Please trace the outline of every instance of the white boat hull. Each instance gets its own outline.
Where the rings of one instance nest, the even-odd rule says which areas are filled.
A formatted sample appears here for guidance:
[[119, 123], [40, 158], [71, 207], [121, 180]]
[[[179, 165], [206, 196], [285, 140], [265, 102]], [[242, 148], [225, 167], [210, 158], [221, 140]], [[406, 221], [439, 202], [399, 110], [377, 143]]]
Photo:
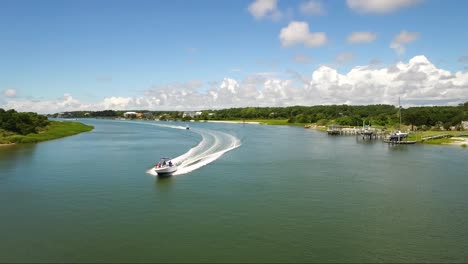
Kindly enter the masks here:
[[159, 175], [170, 175], [177, 171], [177, 166], [173, 165], [175, 166], [167, 166], [159, 168], [154, 168], [155, 172]]

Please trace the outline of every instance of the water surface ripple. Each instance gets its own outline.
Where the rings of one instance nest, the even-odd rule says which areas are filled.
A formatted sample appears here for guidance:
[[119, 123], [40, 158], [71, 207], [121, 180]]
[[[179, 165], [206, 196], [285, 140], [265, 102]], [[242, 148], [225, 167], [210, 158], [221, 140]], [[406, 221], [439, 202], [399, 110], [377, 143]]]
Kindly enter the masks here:
[[[389, 146], [380, 142], [367, 142], [351, 137], [330, 137], [321, 132], [294, 127], [211, 123], [189, 123], [191, 130], [185, 130], [186, 123], [168, 122], [137, 122], [86, 119], [82, 121], [95, 126], [92, 132], [32, 145], [0, 147], [0, 262], [275, 262], [468, 262], [468, 165], [468, 151], [464, 148], [425, 145]], [[145, 173], [163, 156], [175, 157], [180, 164], [183, 175], [161, 179]]]

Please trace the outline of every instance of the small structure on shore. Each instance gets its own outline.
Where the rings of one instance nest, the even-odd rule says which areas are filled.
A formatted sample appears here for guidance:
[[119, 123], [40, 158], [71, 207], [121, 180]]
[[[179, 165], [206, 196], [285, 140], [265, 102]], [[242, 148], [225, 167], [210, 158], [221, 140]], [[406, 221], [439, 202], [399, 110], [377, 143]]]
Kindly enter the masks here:
[[463, 130], [468, 130], [468, 121], [461, 121], [461, 126]]
[[341, 127], [338, 125], [330, 125], [327, 129], [327, 134], [330, 135], [339, 135], [341, 132]]
[[376, 136], [377, 134], [374, 129], [372, 129], [368, 126], [362, 126], [364, 127], [360, 130], [359, 130], [358, 134], [362, 136], [362, 139], [367, 139], [372, 140], [373, 138], [376, 139]]
[[396, 144], [414, 144], [417, 142], [415, 141], [408, 141], [407, 138], [409, 134], [404, 132], [402, 132], [399, 130], [395, 132], [391, 134], [390, 134], [386, 140], [384, 140], [385, 143]]
[[363, 121], [363, 125], [361, 129], [358, 131], [357, 135], [363, 136], [362, 137], [362, 139], [366, 140], [366, 139], [370, 140], [379, 138], [378, 137], [378, 134], [376, 129], [371, 128], [370, 122], [368, 126], [367, 124], [366, 126], [365, 121]]

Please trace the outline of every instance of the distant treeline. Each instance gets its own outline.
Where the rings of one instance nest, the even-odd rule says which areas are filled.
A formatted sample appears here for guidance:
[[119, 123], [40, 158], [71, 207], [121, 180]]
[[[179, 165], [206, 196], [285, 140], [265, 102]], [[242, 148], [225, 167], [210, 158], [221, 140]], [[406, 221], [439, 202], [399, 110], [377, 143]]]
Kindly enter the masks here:
[[[381, 105], [330, 105], [308, 106], [270, 107], [251, 107], [235, 108], [216, 110], [204, 110], [198, 115], [184, 115], [184, 112], [176, 111], [150, 111], [146, 110], [140, 111], [136, 110], [135, 112], [146, 113], [144, 118], [152, 117], [164, 120], [241, 120], [264, 119], [286, 119], [290, 123], [315, 123], [319, 125], [326, 125], [332, 123], [345, 126], [360, 126], [364, 122], [368, 124], [382, 126], [393, 126], [399, 123], [399, 108], [392, 105]], [[468, 102], [455, 106], [412, 107], [401, 110], [402, 123], [408, 125], [423, 127], [433, 127], [435, 126], [448, 128], [452, 126], [459, 126], [462, 120], [468, 120]], [[90, 117], [122, 117], [125, 111], [104, 110], [106, 111], [84, 111], [68, 112], [64, 113], [63, 117], [77, 118]], [[57, 117], [57, 113], [51, 116]]]
[[422, 107], [413, 107], [406, 109], [402, 109], [402, 119], [403, 123], [409, 125], [419, 127], [442, 127], [448, 129], [453, 126], [459, 128], [461, 121], [468, 121], [468, 102], [455, 106], [444, 106]]
[[[105, 110], [101, 111], [74, 111], [59, 113], [55, 113], [47, 116], [55, 118], [59, 117], [68, 118], [112, 118], [123, 117], [124, 112], [137, 112], [145, 114], [150, 114], [149, 116], [155, 117], [162, 116], [167, 116], [168, 119], [177, 119], [182, 118], [184, 112], [174, 111], [160, 111], [138, 110], [124, 110], [126, 111], [118, 110]], [[131, 116], [134, 118], [136, 116]]]
[[[212, 116], [205, 116], [205, 118], [214, 119], [286, 119], [291, 123], [316, 123], [320, 125], [326, 125], [332, 123], [345, 126], [357, 126], [362, 125], [364, 121], [367, 124], [383, 126], [392, 126], [399, 123], [399, 108], [391, 105], [368, 105], [364, 106], [342, 105], [322, 105], [320, 106], [263, 107], [234, 108], [212, 111]], [[412, 107], [401, 110], [402, 123], [407, 125], [432, 127], [436, 126], [448, 128], [452, 126], [459, 126], [462, 120], [468, 120], [468, 102], [455, 106]]]
[[12, 132], [24, 135], [32, 133], [38, 133], [39, 129], [43, 128], [49, 124], [47, 117], [36, 113], [30, 112], [23, 112], [19, 113], [12, 109], [6, 111], [0, 107], [0, 129], [6, 130]]
[[321, 105], [317, 106], [301, 106], [279, 107], [257, 107], [235, 108], [213, 111], [215, 118], [220, 119], [287, 119], [289, 123], [313, 123], [326, 124], [332, 121], [340, 125], [356, 126], [362, 124], [364, 120], [368, 123], [370, 121], [375, 124], [380, 125], [396, 122], [397, 118], [396, 116], [397, 110], [394, 106], [388, 105], [373, 105], [363, 106], [341, 105]]

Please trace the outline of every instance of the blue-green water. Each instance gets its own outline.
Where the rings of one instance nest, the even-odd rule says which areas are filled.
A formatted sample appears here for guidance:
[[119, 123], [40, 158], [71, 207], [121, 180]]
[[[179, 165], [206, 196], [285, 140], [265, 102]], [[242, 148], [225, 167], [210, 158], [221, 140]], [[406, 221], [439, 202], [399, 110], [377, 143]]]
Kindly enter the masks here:
[[[181, 123], [136, 122], [97, 120], [82, 120], [96, 127], [92, 132], [32, 145], [0, 147], [0, 262], [468, 262], [468, 150], [457, 147], [418, 145], [408, 146], [389, 146], [380, 142], [369, 143], [352, 137], [329, 137], [321, 132], [293, 127], [212, 123], [190, 123], [191, 129], [187, 130], [154, 125], [186, 126]], [[198, 151], [194, 163], [186, 166], [187, 173], [160, 180], [146, 172], [162, 156], [178, 157], [194, 147]], [[221, 155], [229, 146], [234, 148]]]

